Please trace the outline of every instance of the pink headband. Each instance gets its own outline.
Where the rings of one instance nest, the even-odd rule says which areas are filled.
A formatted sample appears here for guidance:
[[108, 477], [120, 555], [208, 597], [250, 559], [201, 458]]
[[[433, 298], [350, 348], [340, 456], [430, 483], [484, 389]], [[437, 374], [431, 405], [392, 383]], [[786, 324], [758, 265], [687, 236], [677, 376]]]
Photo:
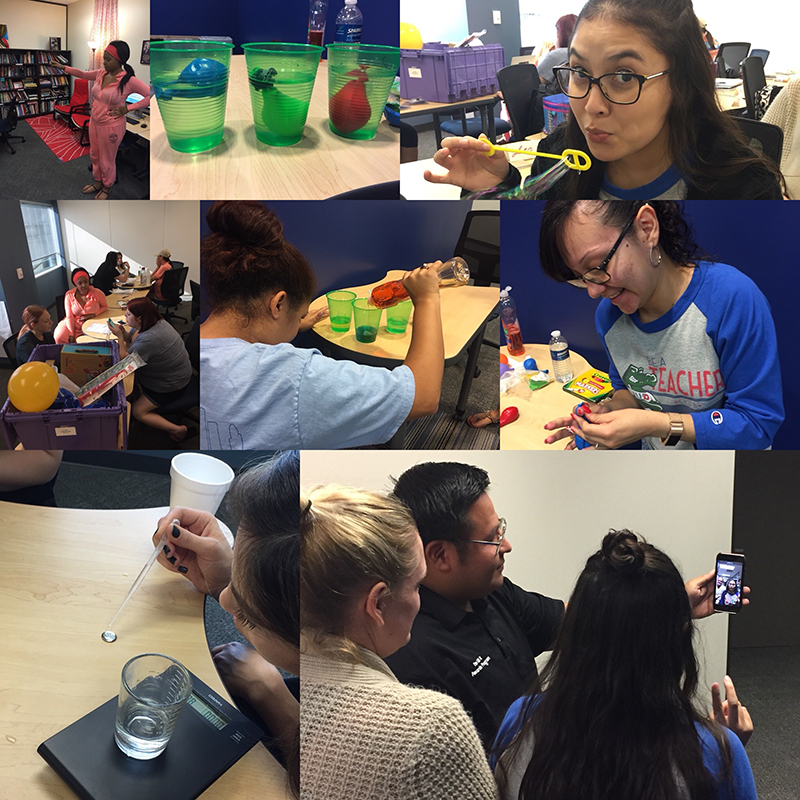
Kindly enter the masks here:
[[81, 269], [77, 269], [71, 278], [73, 285], [76, 285], [76, 279], [80, 273], [84, 274], [90, 281], [90, 276], [87, 270]]
[[113, 44], [108, 44], [105, 49], [105, 52], [109, 53], [109, 54], [122, 64], [124, 61], [120, 56], [116, 48]]

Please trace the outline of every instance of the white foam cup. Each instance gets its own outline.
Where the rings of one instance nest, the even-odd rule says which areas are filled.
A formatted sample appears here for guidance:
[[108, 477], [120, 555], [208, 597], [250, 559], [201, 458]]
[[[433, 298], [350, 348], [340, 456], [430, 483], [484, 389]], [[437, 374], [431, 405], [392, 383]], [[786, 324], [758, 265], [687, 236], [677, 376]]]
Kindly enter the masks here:
[[172, 460], [170, 470], [171, 482], [170, 507], [181, 506], [215, 514], [234, 478], [234, 473], [230, 466], [218, 459], [201, 453], [192, 453], [186, 452], [175, 456]]

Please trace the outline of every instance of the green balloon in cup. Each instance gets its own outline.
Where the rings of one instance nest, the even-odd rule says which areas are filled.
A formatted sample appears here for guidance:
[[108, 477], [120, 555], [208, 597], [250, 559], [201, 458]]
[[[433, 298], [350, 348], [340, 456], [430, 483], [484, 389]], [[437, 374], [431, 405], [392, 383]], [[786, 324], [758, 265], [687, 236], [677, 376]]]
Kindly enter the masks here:
[[309, 103], [292, 97], [279, 90], [273, 83], [277, 71], [272, 68], [268, 70], [256, 69], [251, 75], [249, 80], [254, 89], [262, 93], [261, 121], [264, 126], [277, 135], [290, 137], [296, 134], [298, 129], [302, 130], [308, 111]]

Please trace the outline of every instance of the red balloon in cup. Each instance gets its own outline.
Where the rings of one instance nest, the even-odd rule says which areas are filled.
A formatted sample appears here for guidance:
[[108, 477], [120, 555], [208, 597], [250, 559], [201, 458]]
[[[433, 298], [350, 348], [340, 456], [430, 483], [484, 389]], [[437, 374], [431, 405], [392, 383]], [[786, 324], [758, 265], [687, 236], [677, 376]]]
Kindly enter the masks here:
[[360, 68], [347, 73], [348, 77], [354, 77], [329, 99], [329, 113], [331, 122], [337, 130], [343, 133], [351, 133], [366, 125], [370, 118], [372, 112], [366, 92], [365, 84], [368, 78], [364, 69]]
[[509, 406], [500, 414], [500, 428], [515, 421], [519, 418], [519, 412], [518, 408], [514, 406]]

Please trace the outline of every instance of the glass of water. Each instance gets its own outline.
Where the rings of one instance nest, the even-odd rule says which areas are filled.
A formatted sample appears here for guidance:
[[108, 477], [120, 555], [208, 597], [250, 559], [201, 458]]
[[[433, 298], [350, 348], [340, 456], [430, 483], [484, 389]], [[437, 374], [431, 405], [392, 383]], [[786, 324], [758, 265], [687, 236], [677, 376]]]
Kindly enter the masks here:
[[175, 727], [178, 717], [192, 690], [191, 676], [184, 666], [168, 656], [152, 653], [137, 655], [123, 666], [116, 719], [115, 740], [120, 749], [130, 757], [142, 760], [154, 759], [164, 751]]

